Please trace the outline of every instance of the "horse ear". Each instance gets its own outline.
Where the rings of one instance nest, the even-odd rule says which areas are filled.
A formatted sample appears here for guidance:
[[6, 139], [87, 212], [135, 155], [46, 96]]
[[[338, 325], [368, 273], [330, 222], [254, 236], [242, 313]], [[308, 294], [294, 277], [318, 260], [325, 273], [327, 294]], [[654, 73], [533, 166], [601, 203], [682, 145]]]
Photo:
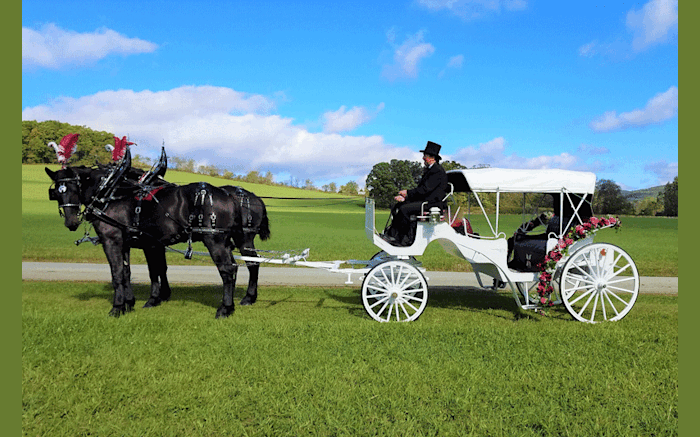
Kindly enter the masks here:
[[55, 175], [57, 173], [51, 170], [47, 167], [45, 167], [45, 170], [48, 176], [53, 180], [55, 180]]

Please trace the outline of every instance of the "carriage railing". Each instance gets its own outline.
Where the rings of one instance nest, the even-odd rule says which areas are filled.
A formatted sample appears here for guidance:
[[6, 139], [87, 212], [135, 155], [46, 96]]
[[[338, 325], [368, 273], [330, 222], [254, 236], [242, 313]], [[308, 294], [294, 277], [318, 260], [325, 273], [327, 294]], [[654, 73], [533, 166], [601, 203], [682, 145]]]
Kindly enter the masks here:
[[[554, 238], [559, 239], [563, 237], [564, 229], [568, 229], [576, 218], [580, 224], [584, 222], [579, 213], [582, 206], [587, 202], [585, 194], [581, 196], [581, 200], [577, 203], [572, 199], [572, 195], [578, 195], [563, 188], [559, 194], [560, 200], [559, 216], [563, 217], [564, 212], [563, 202], [565, 198], [572, 207], [573, 213], [566, 225], [560, 220], [558, 234], [550, 233], [549, 238]], [[478, 192], [472, 191], [472, 192], [493, 235], [493, 237], [480, 236], [480, 238], [501, 238], [507, 235], [503, 232], [499, 232], [500, 206], [500, 195], [502, 191], [496, 189], [495, 227], [488, 214], [479, 196]], [[455, 213], [455, 218], [460, 210]], [[453, 222], [454, 218], [449, 219]]]

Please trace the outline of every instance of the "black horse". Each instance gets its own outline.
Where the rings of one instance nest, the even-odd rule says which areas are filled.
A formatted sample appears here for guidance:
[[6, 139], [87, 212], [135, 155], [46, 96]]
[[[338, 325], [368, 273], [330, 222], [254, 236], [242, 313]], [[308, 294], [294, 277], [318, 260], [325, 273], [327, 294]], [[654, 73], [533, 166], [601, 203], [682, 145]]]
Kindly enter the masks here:
[[[92, 224], [102, 244], [111, 269], [113, 286], [115, 290], [113, 305], [110, 315], [118, 316], [133, 309], [135, 299], [131, 288], [129, 255], [131, 247], [142, 248], [146, 255], [152, 280], [151, 295], [145, 306], [154, 306], [169, 298], [170, 289], [165, 278], [165, 246], [180, 242], [202, 241], [207, 248], [222, 278], [224, 291], [222, 302], [216, 313], [217, 318], [230, 316], [234, 311], [233, 294], [238, 267], [231, 252], [237, 245], [246, 254], [255, 255], [250, 233], [254, 231], [263, 239], [267, 239], [270, 234], [266, 210], [255, 202], [245, 200], [245, 194], [232, 187], [226, 190], [202, 182], [181, 186], [170, 185], [159, 187], [157, 192], [145, 192], [127, 176], [130, 168], [130, 156], [127, 152], [123, 163], [117, 168], [66, 167], [55, 172], [45, 169], [57, 186], [50, 191], [50, 197], [57, 200], [65, 218], [65, 225], [74, 232], [81, 223], [80, 206], [85, 205], [85, 216]], [[251, 270], [249, 289], [240, 304], [253, 304], [257, 298], [257, 264]], [[244, 230], [244, 221], [248, 224]]]

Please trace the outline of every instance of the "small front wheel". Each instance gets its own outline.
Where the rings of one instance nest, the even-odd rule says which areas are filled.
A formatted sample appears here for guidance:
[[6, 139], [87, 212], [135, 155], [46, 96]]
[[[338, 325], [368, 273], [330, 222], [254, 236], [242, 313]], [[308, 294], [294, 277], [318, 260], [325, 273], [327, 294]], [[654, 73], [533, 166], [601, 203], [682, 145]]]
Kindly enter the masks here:
[[639, 292], [640, 278], [635, 264], [629, 255], [619, 247], [605, 243], [595, 243], [578, 250], [568, 259], [563, 268], [560, 281], [560, 289], [561, 297], [569, 313], [577, 320], [590, 323], [619, 320], [626, 316], [636, 301]]
[[363, 305], [368, 314], [375, 320], [380, 322], [399, 321], [412, 321], [417, 319], [424, 311], [428, 298], [428, 285], [422, 273], [415, 267], [404, 261], [392, 260], [379, 264], [370, 270], [364, 279], [361, 292]]

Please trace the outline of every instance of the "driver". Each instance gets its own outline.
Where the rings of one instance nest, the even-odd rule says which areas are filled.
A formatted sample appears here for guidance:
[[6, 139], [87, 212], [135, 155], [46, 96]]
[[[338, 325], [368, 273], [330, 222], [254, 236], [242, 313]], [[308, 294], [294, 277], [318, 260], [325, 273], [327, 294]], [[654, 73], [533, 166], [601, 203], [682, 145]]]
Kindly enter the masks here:
[[442, 145], [429, 141], [422, 151], [425, 168], [417, 188], [400, 190], [394, 199], [398, 202], [392, 209], [392, 223], [382, 236], [384, 240], [395, 246], [409, 246], [413, 244], [415, 237], [416, 222], [411, 220], [411, 216], [415, 216], [421, 213], [423, 203], [426, 202], [425, 211], [436, 206], [442, 209], [446, 208], [445, 198], [448, 186], [447, 174], [439, 163], [441, 159], [439, 153]]

